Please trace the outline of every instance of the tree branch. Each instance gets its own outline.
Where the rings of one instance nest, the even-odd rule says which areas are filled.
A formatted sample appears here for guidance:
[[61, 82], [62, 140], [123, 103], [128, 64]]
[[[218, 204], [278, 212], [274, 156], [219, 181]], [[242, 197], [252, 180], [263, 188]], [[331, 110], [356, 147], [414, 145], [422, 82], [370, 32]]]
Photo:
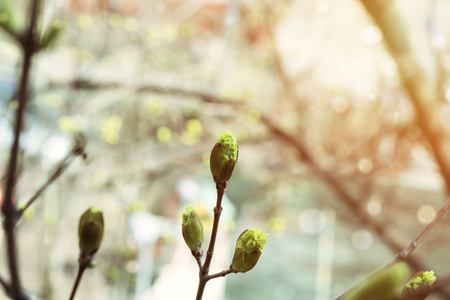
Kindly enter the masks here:
[[75, 89], [89, 90], [116, 89], [128, 88], [134, 90], [138, 93], [151, 93], [175, 95], [191, 98], [195, 98], [201, 100], [206, 103], [218, 104], [241, 105], [244, 101], [238, 98], [234, 99], [226, 99], [210, 93], [193, 90], [189, 90], [177, 87], [169, 86], [165, 86], [148, 83], [141, 84], [136, 86], [128, 86], [122, 83], [110, 82], [94, 82], [86, 80], [76, 80], [68, 83], [57, 83], [53, 82], [50, 86], [52, 88], [65, 88], [69, 87]]
[[205, 261], [203, 265], [200, 269], [199, 276], [199, 282], [196, 300], [201, 300], [203, 295], [204, 290], [207, 282], [209, 280], [208, 275], [212, 259], [214, 252], [215, 243], [217, 235], [220, 217], [222, 210], [222, 199], [226, 188], [227, 182], [221, 183], [216, 183], [217, 194], [217, 198], [216, 205], [214, 209], [214, 215], [213, 226], [211, 234], [210, 242], [209, 244]]
[[[418, 240], [413, 241], [408, 247], [401, 251], [403, 247], [393, 238], [386, 231], [382, 225], [372, 218], [360, 204], [335, 177], [324, 169], [318, 164], [305, 146], [296, 138], [286, 133], [267, 118], [263, 116], [262, 121], [271, 131], [296, 149], [300, 160], [309, 165], [313, 172], [327, 184], [338, 196], [355, 217], [359, 218], [360, 222], [373, 230], [384, 243], [395, 252], [405, 255], [401, 258], [404, 260], [408, 257], [407, 263], [414, 269], [424, 269], [418, 260], [407, 256], [416, 248], [411, 248], [417, 245]], [[418, 117], [421, 126], [426, 132], [438, 163], [441, 168], [450, 191], [450, 177], [445, 170], [445, 162], [441, 149], [437, 143], [439, 136], [438, 131], [433, 131], [431, 125], [427, 122], [428, 118], [424, 114], [425, 110], [420, 108], [416, 102], [416, 109], [422, 113]], [[275, 69], [283, 85], [283, 89], [289, 98], [300, 100], [296, 94], [293, 83], [286, 75], [282, 67], [281, 58], [275, 46], [274, 53]], [[409, 49], [406, 45], [404, 35], [393, 30], [397, 26], [389, 27], [388, 33], [391, 34], [391, 46], [396, 49], [401, 49], [404, 53], [409, 54]], [[275, 41], [273, 34], [273, 26], [270, 22], [270, 17], [265, 18], [267, 27], [273, 41]], [[385, 1], [373, 0], [364, 0], [365, 4], [385, 3], [387, 5], [394, 5]], [[435, 224], [425, 228], [426, 232], [419, 234], [419, 243], [428, 232]], [[447, 207], [443, 207], [443, 212], [447, 211]], [[267, 10], [267, 14], [271, 14], [271, 10]], [[422, 74], [419, 71], [415, 74]]]
[[232, 273], [237, 273], [239, 272], [232, 270], [231, 268], [227, 270], [225, 270], [223, 271], [218, 273], [209, 275], [205, 277], [205, 280], [208, 281], [208, 280], [220, 277], [224, 277], [229, 274]]
[[411, 52], [411, 44], [401, 19], [402, 19], [398, 14], [393, 2], [388, 1], [370, 0], [361, 0], [369, 14], [382, 31], [387, 46], [398, 66], [399, 75], [415, 111], [416, 119], [417, 124], [431, 147], [431, 151], [439, 167], [447, 188], [447, 193], [450, 193], [450, 165], [446, 158], [446, 149], [442, 139], [443, 135], [442, 122], [436, 107], [439, 102], [439, 93], [427, 90], [425, 73]]
[[0, 284], [3, 288], [6, 294], [9, 294], [9, 289], [10, 291], [9, 285], [0, 275]]
[[69, 300], [73, 300], [74, 298], [80, 282], [85, 270], [87, 269], [88, 265], [85, 264], [80, 261], [77, 275], [76, 279], [74, 283]]
[[[307, 164], [316, 176], [324, 181], [339, 197], [347, 207], [352, 211], [354, 216], [358, 218], [361, 222], [371, 229], [395, 252], [399, 252], [404, 248], [388, 235], [384, 227], [370, 217], [366, 211], [362, 208], [360, 204], [347, 190], [338, 180], [318, 165], [304, 145], [297, 139], [293, 137], [277, 126], [266, 116], [262, 116], [261, 121], [276, 136], [294, 148], [298, 154], [299, 160]], [[418, 267], [417, 262], [412, 262], [414, 267]]]
[[[3, 288], [5, 292], [6, 296], [7, 296], [12, 299], [14, 299], [13, 295], [12, 294], [12, 288], [11, 284], [4, 279], [0, 276], [0, 284]], [[23, 294], [24, 300], [29, 300], [36, 299], [33, 294], [28, 291], [29, 290], [24, 290], [22, 294]]]
[[2, 211], [4, 216], [3, 225], [6, 237], [7, 258], [11, 281], [11, 293], [14, 299], [25, 299], [23, 292], [19, 274], [19, 270], [17, 260], [15, 232], [15, 226], [18, 216], [16, 207], [12, 199], [16, 176], [17, 163], [19, 151], [19, 142], [23, 124], [24, 113], [28, 99], [27, 95], [28, 89], [28, 84], [32, 58], [35, 52], [35, 31], [40, 8], [40, 0], [36, 0], [32, 2], [30, 9], [29, 23], [21, 44], [23, 53], [23, 59], [21, 75], [18, 88], [18, 100], [19, 104], [16, 113], [14, 131], [14, 140], [11, 148], [8, 167], [6, 177], [6, 184], [5, 188], [4, 201], [2, 205]]
[[404, 261], [419, 245], [441, 218], [450, 207], [450, 198], [448, 198], [444, 205], [440, 208], [435, 217], [419, 234], [405, 249], [397, 254], [393, 259], [370, 274], [352, 286], [347, 289], [338, 296], [333, 299], [336, 300], [343, 300], [351, 291], [354, 287], [363, 281], [377, 273], [378, 273], [382, 270], [386, 269], [396, 264]]
[[75, 159], [76, 157], [80, 155], [84, 158], [86, 157], [85, 150], [85, 140], [83, 136], [79, 135], [74, 139], [74, 143], [69, 153], [53, 168], [49, 177], [44, 183], [27, 202], [22, 208], [18, 210], [19, 218], [21, 217], [26, 209], [33, 204], [36, 199], [66, 170], [69, 166]]

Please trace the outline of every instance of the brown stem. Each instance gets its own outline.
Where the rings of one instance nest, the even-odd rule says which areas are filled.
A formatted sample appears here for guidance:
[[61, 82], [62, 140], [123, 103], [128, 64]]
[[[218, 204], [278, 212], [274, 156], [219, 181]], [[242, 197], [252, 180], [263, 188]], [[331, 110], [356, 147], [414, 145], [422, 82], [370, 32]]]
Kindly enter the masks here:
[[[393, 59], [397, 62], [399, 76], [413, 106], [416, 118], [416, 122], [426, 139], [431, 149], [431, 153], [434, 157], [446, 184], [447, 193], [450, 193], [450, 166], [446, 152], [448, 147], [445, 143], [445, 139], [442, 138], [444, 129], [442, 125], [445, 121], [441, 118], [438, 110], [439, 106], [439, 98], [443, 91], [429, 89], [422, 66], [413, 53], [411, 39], [394, 4], [389, 1], [370, 0], [362, 0], [361, 2], [364, 6], [369, 14], [382, 31], [384, 39]], [[448, 208], [448, 199], [436, 217], [412, 243], [400, 255], [407, 255], [414, 250], [417, 245], [417, 241], [420, 242]], [[436, 84], [433, 89], [441, 87], [439, 83], [442, 82], [442, 74], [438, 71]], [[443, 298], [448, 299], [449, 297], [444, 290], [440, 290]], [[393, 261], [402, 257], [397, 257]]]
[[196, 300], [201, 300], [203, 295], [204, 290], [207, 282], [209, 280], [208, 275], [212, 259], [214, 252], [214, 248], [217, 235], [220, 217], [222, 210], [222, 200], [226, 187], [226, 182], [216, 182], [217, 196], [217, 200], [216, 205], [214, 209], [214, 218], [210, 241], [205, 261], [203, 265], [200, 269], [199, 276], [199, 284], [197, 293]]
[[69, 300], [73, 300], [75, 295], [84, 272], [86, 270], [87, 266], [85, 263], [80, 262], [79, 265], [79, 267], [76, 279], [74, 283], [74, 284]]
[[[261, 122], [266, 126], [277, 136], [292, 146], [297, 152], [300, 161], [307, 164], [315, 175], [331, 188], [339, 198], [347, 207], [351, 211], [353, 215], [357, 217], [361, 223], [365, 225], [375, 232], [386, 245], [396, 253], [403, 249], [402, 245], [398, 243], [396, 239], [390, 236], [383, 226], [375, 220], [362, 208], [360, 203], [336, 177], [321, 166], [313, 156], [307, 147], [298, 139], [287, 133], [268, 118], [262, 115]], [[273, 53], [276, 71], [281, 81], [283, 88], [289, 98], [299, 99], [294, 90], [295, 86], [285, 73], [282, 67], [281, 58], [275, 46]], [[270, 38], [275, 42], [273, 24], [270, 22], [273, 18], [270, 8], [266, 7], [267, 16], [265, 24], [270, 34]], [[414, 268], [420, 269], [419, 261], [413, 260], [407, 262]]]
[[201, 275], [200, 274], [199, 284], [197, 292], [196, 300], [201, 300], [203, 296], [204, 291], [207, 281], [205, 277]]
[[233, 271], [230, 267], [230, 269], [226, 270], [223, 271], [218, 273], [209, 275], [205, 277], [206, 281], [219, 277], [223, 277], [231, 273], [237, 273], [234, 269]]
[[370, 277], [391, 266], [404, 261], [419, 245], [445, 213], [450, 207], [450, 197], [439, 210], [434, 218], [419, 234], [405, 249], [397, 254], [393, 259], [376, 270], [343, 292], [333, 300], [340, 300], [344, 299], [351, 291], [354, 287], [363, 281]]
[[25, 210], [34, 203], [35, 200], [60, 176], [69, 166], [75, 159], [79, 155], [85, 156], [84, 149], [84, 140], [76, 139], [74, 144], [70, 152], [55, 166], [51, 172], [51, 174], [48, 178], [44, 183], [27, 202], [24, 207], [20, 208], [18, 212], [18, 218], [20, 218]]
[[9, 292], [9, 285], [0, 275], [0, 284], [8, 295]]
[[[134, 87], [136, 93], [152, 93], [174, 95], [190, 98], [195, 98], [207, 103], [224, 105], [241, 106], [244, 100], [239, 98], [225, 99], [216, 95], [209, 93], [196, 90], [189, 90], [178, 87], [162, 86], [157, 84], [148, 83]], [[130, 88], [130, 87], [120, 82], [98, 82], [77, 80], [68, 83], [52, 82], [48, 88], [69, 88], [92, 91], [108, 89], [117, 89]]]
[[15, 226], [18, 216], [15, 204], [12, 199], [16, 178], [17, 163], [18, 159], [20, 134], [22, 130], [24, 114], [28, 98], [27, 96], [29, 76], [32, 58], [35, 52], [34, 42], [35, 32], [40, 5], [40, 0], [34, 0], [31, 5], [29, 26], [25, 32], [24, 38], [21, 43], [23, 54], [23, 61], [21, 75], [18, 88], [18, 107], [16, 111], [14, 130], [14, 140], [11, 148], [6, 178], [4, 200], [2, 207], [2, 211], [4, 216], [3, 226], [5, 231], [6, 241], [8, 267], [10, 275], [11, 285], [11, 294], [14, 299], [25, 299], [23, 292], [19, 274], [19, 270], [17, 260], [17, 254], [15, 232]]
[[[314, 174], [329, 186], [353, 214], [355, 216], [360, 220], [360, 222], [369, 228], [395, 253], [402, 251], [403, 247], [396, 239], [391, 236], [382, 225], [371, 217], [361, 206], [358, 200], [351, 194], [347, 190], [340, 181], [318, 164], [306, 147], [301, 142], [290, 135], [276, 125], [269, 119], [267, 117], [263, 116], [260, 121], [267, 126], [274, 134], [292, 146], [297, 152], [300, 160], [308, 165]], [[407, 263], [414, 269], [423, 269], [417, 260], [410, 258]]]
[[11, 217], [7, 217], [5, 216], [3, 225], [5, 230], [7, 251], [8, 268], [10, 273], [11, 283], [11, 294], [14, 299], [23, 299], [22, 287], [21, 285], [19, 273], [17, 260], [16, 245], [15, 232], [14, 228], [16, 219], [15, 216]]
[[[394, 4], [389, 1], [370, 0], [363, 0], [362, 3], [375, 22], [380, 28], [383, 34], [384, 39], [392, 55], [392, 57], [397, 63], [400, 77], [407, 93], [413, 106], [416, 117], [416, 122], [430, 146], [432, 153], [446, 183], [447, 193], [450, 193], [450, 166], [446, 156], [447, 149], [442, 137], [443, 129], [439, 113], [434, 104], [439, 101], [437, 94], [422, 92], [426, 86], [423, 73], [425, 73], [419, 63], [412, 53], [411, 48], [411, 43], [404, 25], [396, 9]], [[438, 78], [438, 81], [443, 79]]]
[[439, 210], [434, 218], [420, 233], [410, 244], [410, 245], [403, 250], [403, 251], [396, 255], [390, 263], [395, 263], [403, 261], [413, 252], [428, 234], [436, 224], [450, 207], [450, 198], [448, 198], [444, 204]]

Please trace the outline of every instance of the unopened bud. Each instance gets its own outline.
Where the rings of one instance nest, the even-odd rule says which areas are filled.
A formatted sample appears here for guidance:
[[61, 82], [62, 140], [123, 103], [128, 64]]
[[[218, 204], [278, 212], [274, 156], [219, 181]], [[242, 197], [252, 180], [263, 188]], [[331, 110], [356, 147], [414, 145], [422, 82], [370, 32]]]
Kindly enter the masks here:
[[245, 230], [239, 237], [236, 244], [235, 251], [231, 265], [231, 269], [235, 271], [244, 273], [252, 269], [256, 265], [264, 247], [267, 241], [268, 234], [265, 234], [263, 230], [262, 230], [256, 228], [254, 229]]
[[97, 252], [99, 248], [102, 241], [103, 236], [104, 226], [103, 214], [99, 209], [91, 207], [82, 215], [80, 219], [78, 232], [79, 236], [79, 245], [81, 253], [81, 256], [85, 257], [87, 256], [91, 256]]
[[204, 240], [203, 235], [203, 227], [199, 217], [194, 207], [187, 207], [182, 217], [182, 234], [185, 241], [191, 252], [194, 257], [199, 258], [203, 256], [203, 244]]
[[229, 130], [227, 132], [220, 134], [217, 139], [216, 143], [211, 152], [210, 161], [210, 168], [215, 182], [225, 182], [229, 180], [232, 174], [236, 164], [238, 157], [238, 147], [237, 140]]

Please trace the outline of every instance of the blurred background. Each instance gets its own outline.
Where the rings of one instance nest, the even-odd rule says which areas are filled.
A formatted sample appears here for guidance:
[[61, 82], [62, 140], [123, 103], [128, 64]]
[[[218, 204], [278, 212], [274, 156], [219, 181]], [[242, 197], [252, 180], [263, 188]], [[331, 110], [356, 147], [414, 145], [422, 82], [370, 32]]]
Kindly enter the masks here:
[[[204, 300], [308, 299], [329, 300], [404, 249], [432, 219], [446, 199], [450, 185], [450, 163], [448, 143], [450, 132], [450, 2], [445, 0], [389, 1], [404, 26], [400, 37], [409, 39], [411, 47], [405, 61], [385, 40], [386, 34], [397, 33], [398, 27], [380, 29], [362, 2], [354, 0], [287, 0], [279, 1], [231, 0], [45, 0], [40, 26], [44, 27], [60, 19], [65, 31], [56, 45], [35, 57], [24, 130], [21, 142], [21, 175], [15, 193], [17, 203], [25, 203], [43, 183], [52, 167], [70, 151], [74, 133], [81, 132], [87, 137], [87, 160], [78, 159], [32, 206], [18, 225], [20, 267], [24, 285], [40, 299], [68, 299], [77, 271], [78, 242], [77, 231], [79, 216], [92, 205], [104, 211], [106, 233], [96, 259], [98, 267], [85, 273], [76, 299], [147, 300], [195, 299], [199, 270], [181, 236], [181, 215], [187, 205], [195, 206], [204, 220], [205, 237], [209, 238], [216, 195], [208, 164], [217, 133], [231, 130], [239, 140], [239, 160], [227, 189], [211, 273], [228, 269], [237, 237], [244, 229], [258, 227], [270, 234], [257, 267], [245, 274], [233, 274], [207, 283]], [[15, 92], [20, 70], [21, 52], [8, 36], [0, 32], [0, 166], [5, 170], [12, 141], [12, 123], [16, 107]], [[438, 289], [427, 299], [448, 299], [449, 264], [449, 217], [445, 215], [411, 256], [411, 271], [422, 268], [436, 272]], [[7, 279], [3, 232], [0, 232], [0, 275]], [[22, 0], [13, 2], [19, 20], [25, 15], [29, 1]], [[407, 73], [411, 60], [421, 68]], [[411, 92], [420, 88], [419, 97]]]

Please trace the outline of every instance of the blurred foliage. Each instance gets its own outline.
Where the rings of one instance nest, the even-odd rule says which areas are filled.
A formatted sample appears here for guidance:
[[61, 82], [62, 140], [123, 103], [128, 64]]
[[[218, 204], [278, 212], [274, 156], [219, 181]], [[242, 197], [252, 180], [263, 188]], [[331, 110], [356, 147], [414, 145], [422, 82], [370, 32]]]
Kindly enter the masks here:
[[[48, 0], [41, 25], [43, 45], [50, 44], [51, 36], [60, 35], [57, 43], [37, 57], [33, 77], [32, 102], [27, 111], [23, 145], [22, 170], [17, 196], [21, 200], [28, 198], [46, 175], [59, 153], [64, 152], [72, 133], [83, 132], [88, 138], [88, 161], [74, 166], [39, 200], [22, 225], [24, 249], [36, 247], [48, 263], [51, 253], [60, 253], [51, 266], [63, 287], [72, 280], [72, 274], [66, 274], [62, 266], [74, 259], [72, 232], [78, 215], [88, 206], [94, 205], [104, 210], [106, 227], [104, 249], [125, 248], [129, 250], [98, 253], [105, 276], [97, 279], [113, 290], [131, 290], [136, 273], [133, 241], [129, 241], [128, 217], [138, 211], [146, 211], [175, 220], [180, 217], [177, 213], [187, 197], [176, 189], [181, 177], [187, 176], [199, 182], [210, 179], [208, 157], [214, 143], [214, 133], [232, 129], [240, 143], [239, 163], [226, 194], [238, 210], [236, 231], [253, 219], [281, 237], [294, 235], [308, 241], [308, 247], [316, 247], [299, 225], [302, 211], [309, 208], [332, 209], [338, 214], [337, 242], [330, 289], [335, 293], [389, 259], [392, 253], [377, 236], [372, 247], [359, 251], [352, 241], [352, 234], [362, 226], [359, 219], [320, 174], [326, 174], [358, 201], [359, 206], [402, 244], [409, 242], [423, 226], [417, 214], [421, 207], [429, 205], [432, 216], [446, 194], [441, 174], [437, 169], [429, 143], [417, 123], [414, 111], [397, 72], [397, 67], [382, 40], [382, 34], [357, 1], [346, 1], [338, 5], [333, 1], [194, 1], [187, 3], [173, 0], [133, 1]], [[450, 116], [448, 88], [449, 56], [448, 4], [445, 0], [414, 2], [396, 0], [397, 6], [410, 31], [419, 60], [425, 64], [426, 76], [440, 82], [438, 100], [430, 100], [430, 104], [439, 108], [439, 118], [446, 121]], [[15, 15], [25, 13], [26, 1], [0, 1], [0, 25], [8, 33], [0, 36], [0, 152], [0, 165], [6, 165], [12, 116], [17, 106], [14, 92], [20, 55], [10, 37], [24, 26]], [[438, 271], [445, 272], [449, 262], [443, 250], [450, 242], [447, 237], [435, 233], [417, 252], [417, 256]], [[164, 235], [154, 251], [158, 268], [169, 262], [174, 245], [165, 241], [177, 239], [174, 233]], [[35, 257], [27, 256], [22, 263], [34, 271], [24, 275], [32, 290], [45, 295], [35, 277], [45, 268]], [[317, 172], [309, 159], [267, 126], [267, 118], [306, 149], [323, 172]], [[441, 140], [449, 140], [450, 123], [442, 122]], [[94, 299], [103, 297], [105, 292], [86, 288], [85, 293]], [[65, 291], [54, 291], [53, 299], [65, 298]], [[361, 264], [359, 257], [376, 257]], [[208, 200], [196, 193], [194, 201]], [[267, 246], [265, 257], [270, 257], [271, 248]], [[436, 232], [447, 230], [446, 224]]]

